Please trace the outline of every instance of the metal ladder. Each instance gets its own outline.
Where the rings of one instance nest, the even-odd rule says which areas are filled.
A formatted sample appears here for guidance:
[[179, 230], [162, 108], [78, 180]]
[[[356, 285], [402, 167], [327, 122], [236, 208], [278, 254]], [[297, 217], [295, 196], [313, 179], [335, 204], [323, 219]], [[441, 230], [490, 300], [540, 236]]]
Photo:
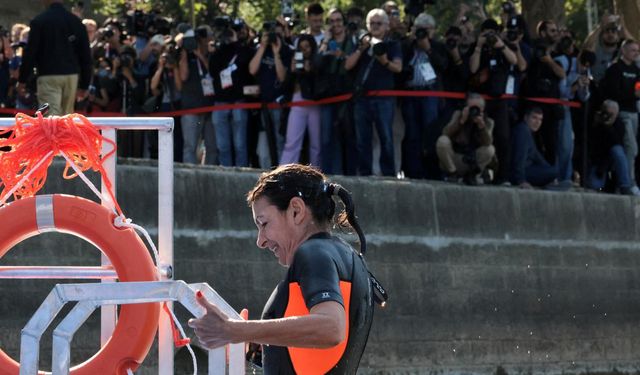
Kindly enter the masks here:
[[[41, 306], [57, 306], [72, 301], [78, 301], [77, 305], [63, 321], [54, 334], [54, 362], [53, 373], [68, 374], [68, 360], [59, 359], [60, 355], [68, 357], [68, 345], [75, 331], [86, 319], [95, 308], [101, 307], [101, 346], [105, 345], [114, 331], [116, 322], [116, 304], [167, 301], [168, 308], [172, 309], [172, 301], [179, 301], [196, 317], [203, 312], [180, 293], [193, 293], [192, 288], [202, 289], [203, 293], [231, 316], [238, 317], [237, 313], [206, 284], [193, 284], [189, 286], [181, 281], [171, 281], [173, 277], [173, 222], [174, 218], [173, 187], [173, 119], [166, 117], [129, 118], [125, 117], [99, 117], [88, 119], [102, 130], [102, 136], [116, 142], [116, 130], [158, 130], [158, 233], [159, 269], [163, 281], [139, 283], [114, 283], [117, 276], [108, 259], [103, 254], [101, 267], [76, 267], [0, 266], [0, 279], [63, 279], [99, 279], [102, 283], [90, 284], [58, 284]], [[45, 322], [47, 327], [51, 321], [42, 321], [44, 312], [37, 311], [24, 329], [21, 344], [21, 374], [37, 374], [39, 337], [37, 331]], [[159, 375], [174, 375], [174, 348], [170, 318], [167, 314], [160, 314], [158, 338]], [[237, 354], [241, 347], [244, 354], [244, 346], [238, 344], [231, 347], [229, 374], [244, 374], [245, 357]], [[209, 374], [222, 374], [220, 365], [225, 363], [224, 348], [209, 351]], [[114, 196], [117, 184], [116, 175], [116, 157], [105, 160], [104, 167], [112, 184]], [[90, 291], [110, 297], [102, 300], [85, 298], [72, 292], [71, 286]], [[12, 127], [16, 121], [12, 118], [0, 118], [0, 128]], [[134, 284], [147, 289], [131, 290], [130, 284]], [[69, 293], [65, 297], [55, 295], [59, 292]], [[101, 191], [106, 194], [107, 188], [103, 182]], [[109, 146], [105, 143], [103, 151]]]

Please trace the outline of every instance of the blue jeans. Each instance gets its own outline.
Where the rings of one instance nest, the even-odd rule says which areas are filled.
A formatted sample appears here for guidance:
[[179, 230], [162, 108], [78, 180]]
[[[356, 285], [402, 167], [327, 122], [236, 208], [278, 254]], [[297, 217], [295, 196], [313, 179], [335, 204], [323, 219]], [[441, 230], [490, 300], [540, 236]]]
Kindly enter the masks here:
[[[335, 104], [322, 105], [321, 109], [322, 171], [327, 174], [334, 174], [355, 175], [357, 172], [357, 147], [356, 145], [354, 125], [350, 115], [352, 108], [351, 103], [339, 103]], [[343, 119], [339, 118], [341, 109], [346, 112]]]
[[[271, 117], [273, 127], [273, 131], [275, 134], [275, 139], [277, 155], [276, 160], [271, 160], [269, 145], [269, 141], [265, 130], [261, 131], [259, 137], [256, 151], [258, 155], [260, 166], [263, 169], [269, 169], [270, 167], [278, 165], [279, 160], [280, 160], [285, 141], [285, 136], [280, 133], [280, 129], [282, 110], [280, 109], [267, 109], [268, 112]], [[261, 112], [261, 121], [263, 128], [266, 128], [265, 120]]]
[[394, 98], [384, 97], [366, 97], [357, 99], [354, 112], [355, 116], [357, 146], [359, 162], [359, 174], [363, 176], [372, 175], [372, 144], [373, 126], [375, 126], [380, 142], [381, 151], [380, 158], [380, 168], [383, 175], [388, 176], [395, 176], [394, 149], [392, 131], [393, 121], [395, 109], [395, 102]]
[[571, 181], [573, 172], [572, 165], [572, 159], [574, 147], [571, 113], [569, 107], [564, 107], [564, 118], [559, 120], [557, 129], [556, 158], [556, 164], [558, 171], [558, 181]]
[[[438, 109], [439, 99], [436, 97], [407, 97], [402, 99], [402, 113], [405, 126], [405, 134], [402, 143], [402, 169], [407, 177], [412, 178], [425, 178], [425, 173], [424, 158], [425, 142], [429, 128], [438, 117]], [[427, 146], [431, 146], [435, 145], [437, 138], [437, 134], [432, 142], [428, 142]]]
[[181, 120], [183, 141], [183, 163], [200, 163], [197, 159], [197, 148], [202, 135], [203, 135], [206, 150], [205, 163], [210, 165], [216, 163], [217, 155], [217, 149], [215, 136], [215, 132], [207, 114], [188, 114], [182, 116]]
[[[244, 167], [248, 166], [247, 133], [247, 124], [248, 116], [246, 110], [242, 109], [228, 109], [226, 110], [214, 111], [212, 114], [212, 120], [214, 125], [220, 164], [223, 166], [234, 166]], [[216, 102], [215, 105], [223, 105], [232, 103], [220, 102]]]
[[630, 171], [625, 151], [622, 145], [614, 145], [609, 151], [609, 155], [605, 160], [601, 161], [602, 165], [593, 165], [590, 169], [587, 181], [586, 180], [587, 187], [598, 190], [603, 188], [606, 182], [607, 175], [609, 170], [613, 170], [617, 180], [619, 188], [628, 188], [632, 186], [630, 176]]

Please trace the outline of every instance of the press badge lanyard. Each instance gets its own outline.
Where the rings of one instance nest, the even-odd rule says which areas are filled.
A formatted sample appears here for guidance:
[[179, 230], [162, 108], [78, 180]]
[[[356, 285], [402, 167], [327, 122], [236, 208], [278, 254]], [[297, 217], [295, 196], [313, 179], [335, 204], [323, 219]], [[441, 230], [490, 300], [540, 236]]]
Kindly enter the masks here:
[[233, 70], [234, 72], [237, 68], [236, 64], [235, 66], [236, 57], [237, 59], [237, 54], [233, 56], [233, 57], [229, 63], [226, 69], [225, 69], [220, 72], [220, 76], [221, 86], [223, 89], [227, 89], [233, 85], [232, 76]]
[[506, 85], [505, 94], [509, 95], [513, 95], [515, 92], [515, 78], [514, 65], [511, 65], [510, 68], [508, 76]]
[[208, 71], [205, 73], [203, 73], [203, 69], [201, 65], [200, 59], [196, 55], [196, 62], [198, 67], [199, 75], [201, 78], [201, 84], [204, 96], [213, 96], [215, 93], [213, 84], [213, 80]]

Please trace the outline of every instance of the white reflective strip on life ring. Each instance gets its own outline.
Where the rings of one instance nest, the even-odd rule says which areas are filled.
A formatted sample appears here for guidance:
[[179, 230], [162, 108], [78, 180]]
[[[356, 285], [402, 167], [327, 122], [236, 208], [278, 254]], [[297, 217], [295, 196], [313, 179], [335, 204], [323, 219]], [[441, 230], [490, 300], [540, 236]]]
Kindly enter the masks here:
[[54, 215], [53, 206], [53, 195], [43, 195], [41, 196], [36, 196], [36, 217], [38, 232], [41, 233], [55, 231]]

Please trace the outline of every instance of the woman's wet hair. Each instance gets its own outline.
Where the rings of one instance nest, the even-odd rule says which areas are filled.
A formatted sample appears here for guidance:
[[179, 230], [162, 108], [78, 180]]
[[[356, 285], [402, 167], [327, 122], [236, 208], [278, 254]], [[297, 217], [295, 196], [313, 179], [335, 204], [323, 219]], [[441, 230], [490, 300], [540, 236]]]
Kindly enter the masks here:
[[[318, 223], [336, 225], [341, 228], [355, 230], [360, 240], [361, 253], [366, 253], [366, 240], [357, 220], [351, 193], [338, 184], [328, 182], [326, 176], [314, 167], [297, 164], [287, 164], [262, 174], [255, 186], [247, 195], [247, 201], [250, 207], [260, 198], [266, 198], [281, 211], [285, 211], [289, 206], [291, 199], [295, 197], [301, 198], [309, 208], [313, 217]], [[334, 221], [337, 206], [332, 196], [336, 196], [342, 201], [344, 209]]]

